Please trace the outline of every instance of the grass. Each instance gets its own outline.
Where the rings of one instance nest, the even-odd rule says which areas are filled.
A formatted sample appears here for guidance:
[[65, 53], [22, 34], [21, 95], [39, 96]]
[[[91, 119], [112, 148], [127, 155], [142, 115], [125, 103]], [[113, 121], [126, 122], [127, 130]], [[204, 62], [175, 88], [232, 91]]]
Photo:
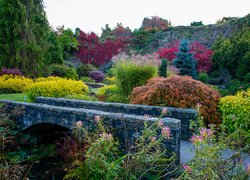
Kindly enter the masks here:
[[[11, 100], [24, 102], [24, 101], [26, 97], [27, 96], [23, 93], [17, 93], [13, 94], [0, 94], [0, 99], [3, 100]], [[25, 100], [28, 101], [28, 98]]]

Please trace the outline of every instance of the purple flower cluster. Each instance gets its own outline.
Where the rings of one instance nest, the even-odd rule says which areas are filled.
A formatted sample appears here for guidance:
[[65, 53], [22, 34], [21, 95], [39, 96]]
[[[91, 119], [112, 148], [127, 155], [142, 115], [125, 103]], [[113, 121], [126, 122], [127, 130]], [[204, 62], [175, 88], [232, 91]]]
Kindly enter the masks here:
[[94, 81], [98, 83], [103, 81], [105, 77], [105, 75], [100, 71], [90, 71], [89, 76], [91, 78], [94, 80], [96, 80]]
[[22, 76], [23, 75], [20, 69], [16, 68], [10, 69], [6, 68], [2, 68], [0, 72], [0, 75], [5, 75], [3, 74], [12, 75]]

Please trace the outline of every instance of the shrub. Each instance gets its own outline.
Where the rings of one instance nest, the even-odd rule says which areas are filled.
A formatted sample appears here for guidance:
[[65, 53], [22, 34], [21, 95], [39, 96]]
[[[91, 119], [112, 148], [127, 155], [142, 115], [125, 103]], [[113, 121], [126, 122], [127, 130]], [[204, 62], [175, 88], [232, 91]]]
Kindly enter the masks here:
[[34, 101], [36, 96], [55, 97], [64, 97], [68, 95], [81, 94], [86, 94], [88, 91], [88, 86], [87, 86], [81, 81], [69, 80], [61, 78], [55, 78], [55, 80], [46, 80], [46, 78], [43, 78], [29, 86], [27, 90], [27, 94], [31, 101]]
[[76, 69], [70, 68], [66, 67], [68, 66], [57, 64], [53, 64], [52, 66], [51, 64], [50, 70], [51, 68], [51, 72], [50, 75], [55, 76], [61, 77], [63, 78], [74, 79], [78, 79], [78, 76], [75, 70]]
[[201, 113], [204, 118], [204, 122], [207, 124], [212, 123], [216, 123], [216, 124], [220, 123], [219, 113], [217, 112], [217, 108], [219, 100], [219, 93], [215, 90], [206, 85], [200, 81], [194, 80], [190, 77], [173, 75], [166, 78], [154, 78], [150, 79], [146, 85], [144, 86], [134, 88], [131, 94], [130, 99], [130, 103], [135, 104], [157, 105], [162, 106], [167, 106], [181, 108], [196, 108], [197, 104], [201, 104]]
[[78, 74], [77, 74], [75, 69], [71, 68], [67, 69], [66, 72], [65, 77], [71, 79], [75, 79], [75, 80], [79, 78]]
[[115, 63], [115, 77], [117, 81], [117, 85], [121, 92], [125, 95], [129, 95], [132, 91], [133, 88], [139, 86], [144, 85], [148, 79], [157, 75], [157, 73], [158, 67], [156, 66], [154, 61], [149, 61], [151, 60], [145, 61], [135, 60], [131, 60], [127, 59], [129, 60], [121, 60]]
[[161, 66], [159, 68], [159, 76], [163, 77], [167, 77], [167, 60], [166, 59], [162, 59]]
[[16, 68], [12, 69], [4, 68], [2, 68], [0, 74], [0, 76], [6, 74], [7, 75], [11, 75], [22, 76], [23, 75], [20, 69]]
[[90, 77], [98, 83], [103, 81], [105, 77], [105, 75], [100, 71], [90, 71], [89, 74]]
[[250, 83], [250, 73], [248, 73], [247, 75], [246, 73], [245, 79], [245, 83]]
[[245, 131], [245, 135], [247, 135], [247, 139], [245, 139], [247, 144], [250, 144], [250, 93], [250, 88], [246, 91], [242, 91], [238, 92], [235, 96], [226, 96], [220, 99], [219, 106], [219, 108], [221, 112], [223, 120], [223, 123], [228, 132], [228, 133], [232, 133], [240, 128], [244, 130]]
[[119, 92], [119, 90], [117, 86], [118, 85], [109, 85], [105, 86], [99, 89], [99, 90], [96, 95], [98, 98], [98, 99], [103, 101], [106, 100], [107, 97]]
[[246, 84], [238, 80], [233, 80], [231, 81], [230, 81], [228, 85], [226, 87], [228, 91], [229, 94], [233, 95], [237, 93], [237, 91], [243, 90], [247, 90], [245, 89], [250, 88], [250, 83], [246, 83]]
[[200, 82], [207, 83], [208, 82], [208, 78], [209, 78], [207, 73], [200, 73], [198, 77], [198, 80], [202, 81]]
[[94, 71], [98, 69], [93, 65], [91, 64], [83, 64], [77, 68], [77, 74], [78, 74], [80, 78], [84, 76], [88, 76], [90, 71]]
[[84, 82], [93, 82], [94, 84], [95, 81], [89, 77], [88, 76], [84, 76], [80, 79]]
[[180, 43], [179, 51], [176, 53], [176, 57], [173, 62], [175, 66], [179, 69], [179, 74], [181, 75], [185, 75], [192, 76], [195, 80], [197, 77], [197, 71], [196, 67], [197, 63], [194, 58], [194, 54], [195, 53], [191, 52], [190, 53], [189, 42], [185, 40]]
[[0, 75], [0, 93], [20, 93], [24, 91], [25, 91], [26, 87], [33, 83], [34, 82], [30, 79], [23, 76], [6, 75], [2, 75], [1, 77]]

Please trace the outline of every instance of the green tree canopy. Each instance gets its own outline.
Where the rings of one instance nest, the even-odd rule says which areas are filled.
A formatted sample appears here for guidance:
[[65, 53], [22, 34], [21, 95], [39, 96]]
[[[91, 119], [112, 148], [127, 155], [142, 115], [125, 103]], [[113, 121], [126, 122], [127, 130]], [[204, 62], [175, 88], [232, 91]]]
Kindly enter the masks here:
[[6, 0], [0, 0], [0, 55], [0, 66], [3, 67], [13, 68], [14, 67], [19, 68], [27, 75], [34, 76], [38, 76], [41, 74], [42, 70], [45, 60], [45, 54], [48, 49], [48, 37], [49, 27], [44, 10], [43, 4], [43, 0], [16, 0], [12, 1]]

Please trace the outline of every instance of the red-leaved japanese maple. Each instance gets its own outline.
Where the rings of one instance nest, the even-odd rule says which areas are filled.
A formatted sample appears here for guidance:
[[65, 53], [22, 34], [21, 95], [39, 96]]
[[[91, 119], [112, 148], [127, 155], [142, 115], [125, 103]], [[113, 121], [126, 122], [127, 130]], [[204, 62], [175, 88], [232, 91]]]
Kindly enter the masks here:
[[125, 49], [127, 43], [118, 38], [119, 39], [113, 40], [106, 40], [105, 42], [101, 42], [96, 34], [92, 32], [93, 33], [88, 34], [82, 31], [81, 30], [78, 39], [79, 44], [78, 48], [78, 52], [77, 55], [81, 62], [87, 64], [93, 64], [99, 66], [109, 61], [112, 57]]

